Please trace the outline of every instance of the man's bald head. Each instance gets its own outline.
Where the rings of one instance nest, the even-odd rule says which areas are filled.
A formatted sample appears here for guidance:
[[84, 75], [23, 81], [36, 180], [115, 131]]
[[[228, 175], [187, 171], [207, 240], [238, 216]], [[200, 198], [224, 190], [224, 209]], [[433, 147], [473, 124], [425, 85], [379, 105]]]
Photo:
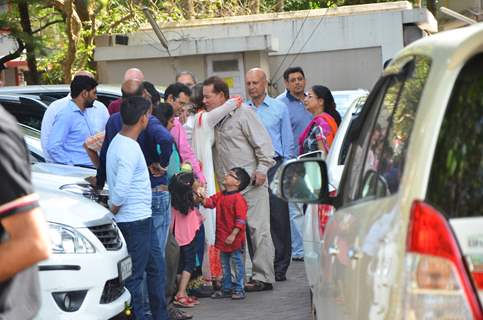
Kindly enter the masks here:
[[125, 80], [122, 84], [121, 89], [122, 93], [122, 97], [125, 98], [132, 96], [142, 96], [144, 91], [144, 87], [141, 81], [136, 79], [128, 79], [130, 80]]
[[267, 81], [267, 77], [265, 71], [260, 68], [251, 68], [247, 73], [245, 78], [246, 80], [246, 88], [249, 96], [253, 102], [258, 103], [259, 101], [264, 99], [268, 82]]
[[256, 67], [258, 68], [254, 68], [250, 69], [247, 73], [247, 77], [249, 75], [258, 78], [262, 81], [267, 81], [267, 76], [264, 70], [260, 68]]
[[142, 71], [140, 69], [136, 68], [131, 68], [127, 70], [124, 75], [124, 81], [128, 80], [132, 80], [135, 79], [141, 81], [141, 82], [144, 81], [144, 75]]

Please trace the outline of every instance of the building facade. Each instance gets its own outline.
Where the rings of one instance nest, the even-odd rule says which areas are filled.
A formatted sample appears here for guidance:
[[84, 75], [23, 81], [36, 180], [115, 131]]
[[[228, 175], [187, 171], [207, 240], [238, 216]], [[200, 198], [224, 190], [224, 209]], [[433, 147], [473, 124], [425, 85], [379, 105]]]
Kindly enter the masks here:
[[245, 95], [244, 74], [251, 67], [261, 67], [266, 70], [271, 82], [271, 93], [276, 94], [284, 91], [283, 72], [288, 66], [300, 66], [305, 69], [308, 85], [323, 84], [334, 90], [344, 90], [361, 88], [370, 89], [380, 74], [384, 62], [409, 43], [429, 33], [437, 32], [437, 22], [428, 10], [414, 7], [406, 1], [323, 9], [188, 21], [159, 25], [168, 42], [169, 52], [163, 47], [150, 26], [144, 28], [119, 40], [117, 36], [101, 36], [96, 39], [95, 59], [98, 66], [98, 75], [101, 82], [113, 84], [121, 82], [123, 73], [127, 68], [137, 67], [144, 71], [147, 80], [159, 85], [166, 85], [173, 82], [176, 73], [182, 70], [190, 70], [201, 80], [215, 74], [224, 78], [228, 83], [233, 94]]

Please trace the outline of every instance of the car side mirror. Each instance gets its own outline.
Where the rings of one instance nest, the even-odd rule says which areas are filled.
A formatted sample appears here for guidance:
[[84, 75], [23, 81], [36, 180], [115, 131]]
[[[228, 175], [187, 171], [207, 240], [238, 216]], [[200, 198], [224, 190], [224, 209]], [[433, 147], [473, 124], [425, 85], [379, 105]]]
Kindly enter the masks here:
[[302, 203], [330, 203], [329, 196], [329, 188], [327, 171], [327, 167], [324, 161], [320, 159], [310, 158], [312, 159], [306, 159], [292, 160], [279, 167], [270, 186], [274, 194], [287, 201]]

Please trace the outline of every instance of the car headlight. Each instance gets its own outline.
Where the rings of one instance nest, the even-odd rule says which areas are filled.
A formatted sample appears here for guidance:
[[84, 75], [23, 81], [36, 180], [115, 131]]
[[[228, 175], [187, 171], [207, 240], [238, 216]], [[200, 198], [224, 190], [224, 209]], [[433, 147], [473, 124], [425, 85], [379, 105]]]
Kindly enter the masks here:
[[55, 254], [70, 254], [95, 253], [95, 249], [88, 239], [86, 238], [80, 233], [73, 228], [65, 225], [50, 222], [49, 225], [50, 236], [52, 245], [52, 252]]

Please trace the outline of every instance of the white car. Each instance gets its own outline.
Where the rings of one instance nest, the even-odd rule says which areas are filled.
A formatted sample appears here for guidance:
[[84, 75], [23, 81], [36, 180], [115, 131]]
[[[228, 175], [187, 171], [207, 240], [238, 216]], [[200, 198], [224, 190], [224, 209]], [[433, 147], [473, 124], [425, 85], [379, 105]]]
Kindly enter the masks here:
[[367, 96], [369, 92], [363, 89], [358, 89], [354, 90], [350, 90], [332, 91], [333, 96], [336, 104], [336, 109], [339, 113], [342, 119], [345, 115], [349, 110], [350, 106], [354, 104], [354, 103], [358, 98]]
[[32, 159], [32, 179], [33, 187], [40, 197], [40, 206], [47, 219], [51, 236], [53, 253], [49, 259], [39, 264], [42, 304], [37, 319], [108, 319], [124, 312], [130, 301], [130, 294], [124, 286], [124, 281], [132, 272], [132, 265], [123, 236], [114, 222], [111, 212], [94, 201], [102, 202], [104, 195], [94, 191], [83, 179], [94, 174], [96, 170], [43, 162], [39, 131], [25, 126], [21, 126]]
[[331, 204], [337, 208], [326, 226], [322, 241], [317, 282], [312, 289], [316, 319], [483, 319], [483, 95], [483, 23], [468, 27], [442, 33], [415, 42], [397, 54], [369, 95], [361, 113], [348, 132], [351, 145], [336, 197], [329, 196], [329, 181], [326, 162], [319, 159], [304, 159], [291, 161], [280, 168], [277, 194], [290, 201]]
[[[64, 184], [74, 184], [80, 180], [76, 177], [44, 173], [33, 165], [32, 179], [34, 190], [40, 195], [40, 206], [47, 219], [52, 243], [52, 256], [39, 264], [39, 273], [42, 303], [37, 319], [108, 319], [123, 312], [130, 301], [130, 295], [124, 286], [124, 280], [131, 275], [132, 264], [128, 254], [126, 244], [121, 233], [112, 219], [111, 213], [105, 208], [81, 195], [76, 195], [70, 192], [58, 189]], [[47, 167], [52, 164], [40, 164]]]

